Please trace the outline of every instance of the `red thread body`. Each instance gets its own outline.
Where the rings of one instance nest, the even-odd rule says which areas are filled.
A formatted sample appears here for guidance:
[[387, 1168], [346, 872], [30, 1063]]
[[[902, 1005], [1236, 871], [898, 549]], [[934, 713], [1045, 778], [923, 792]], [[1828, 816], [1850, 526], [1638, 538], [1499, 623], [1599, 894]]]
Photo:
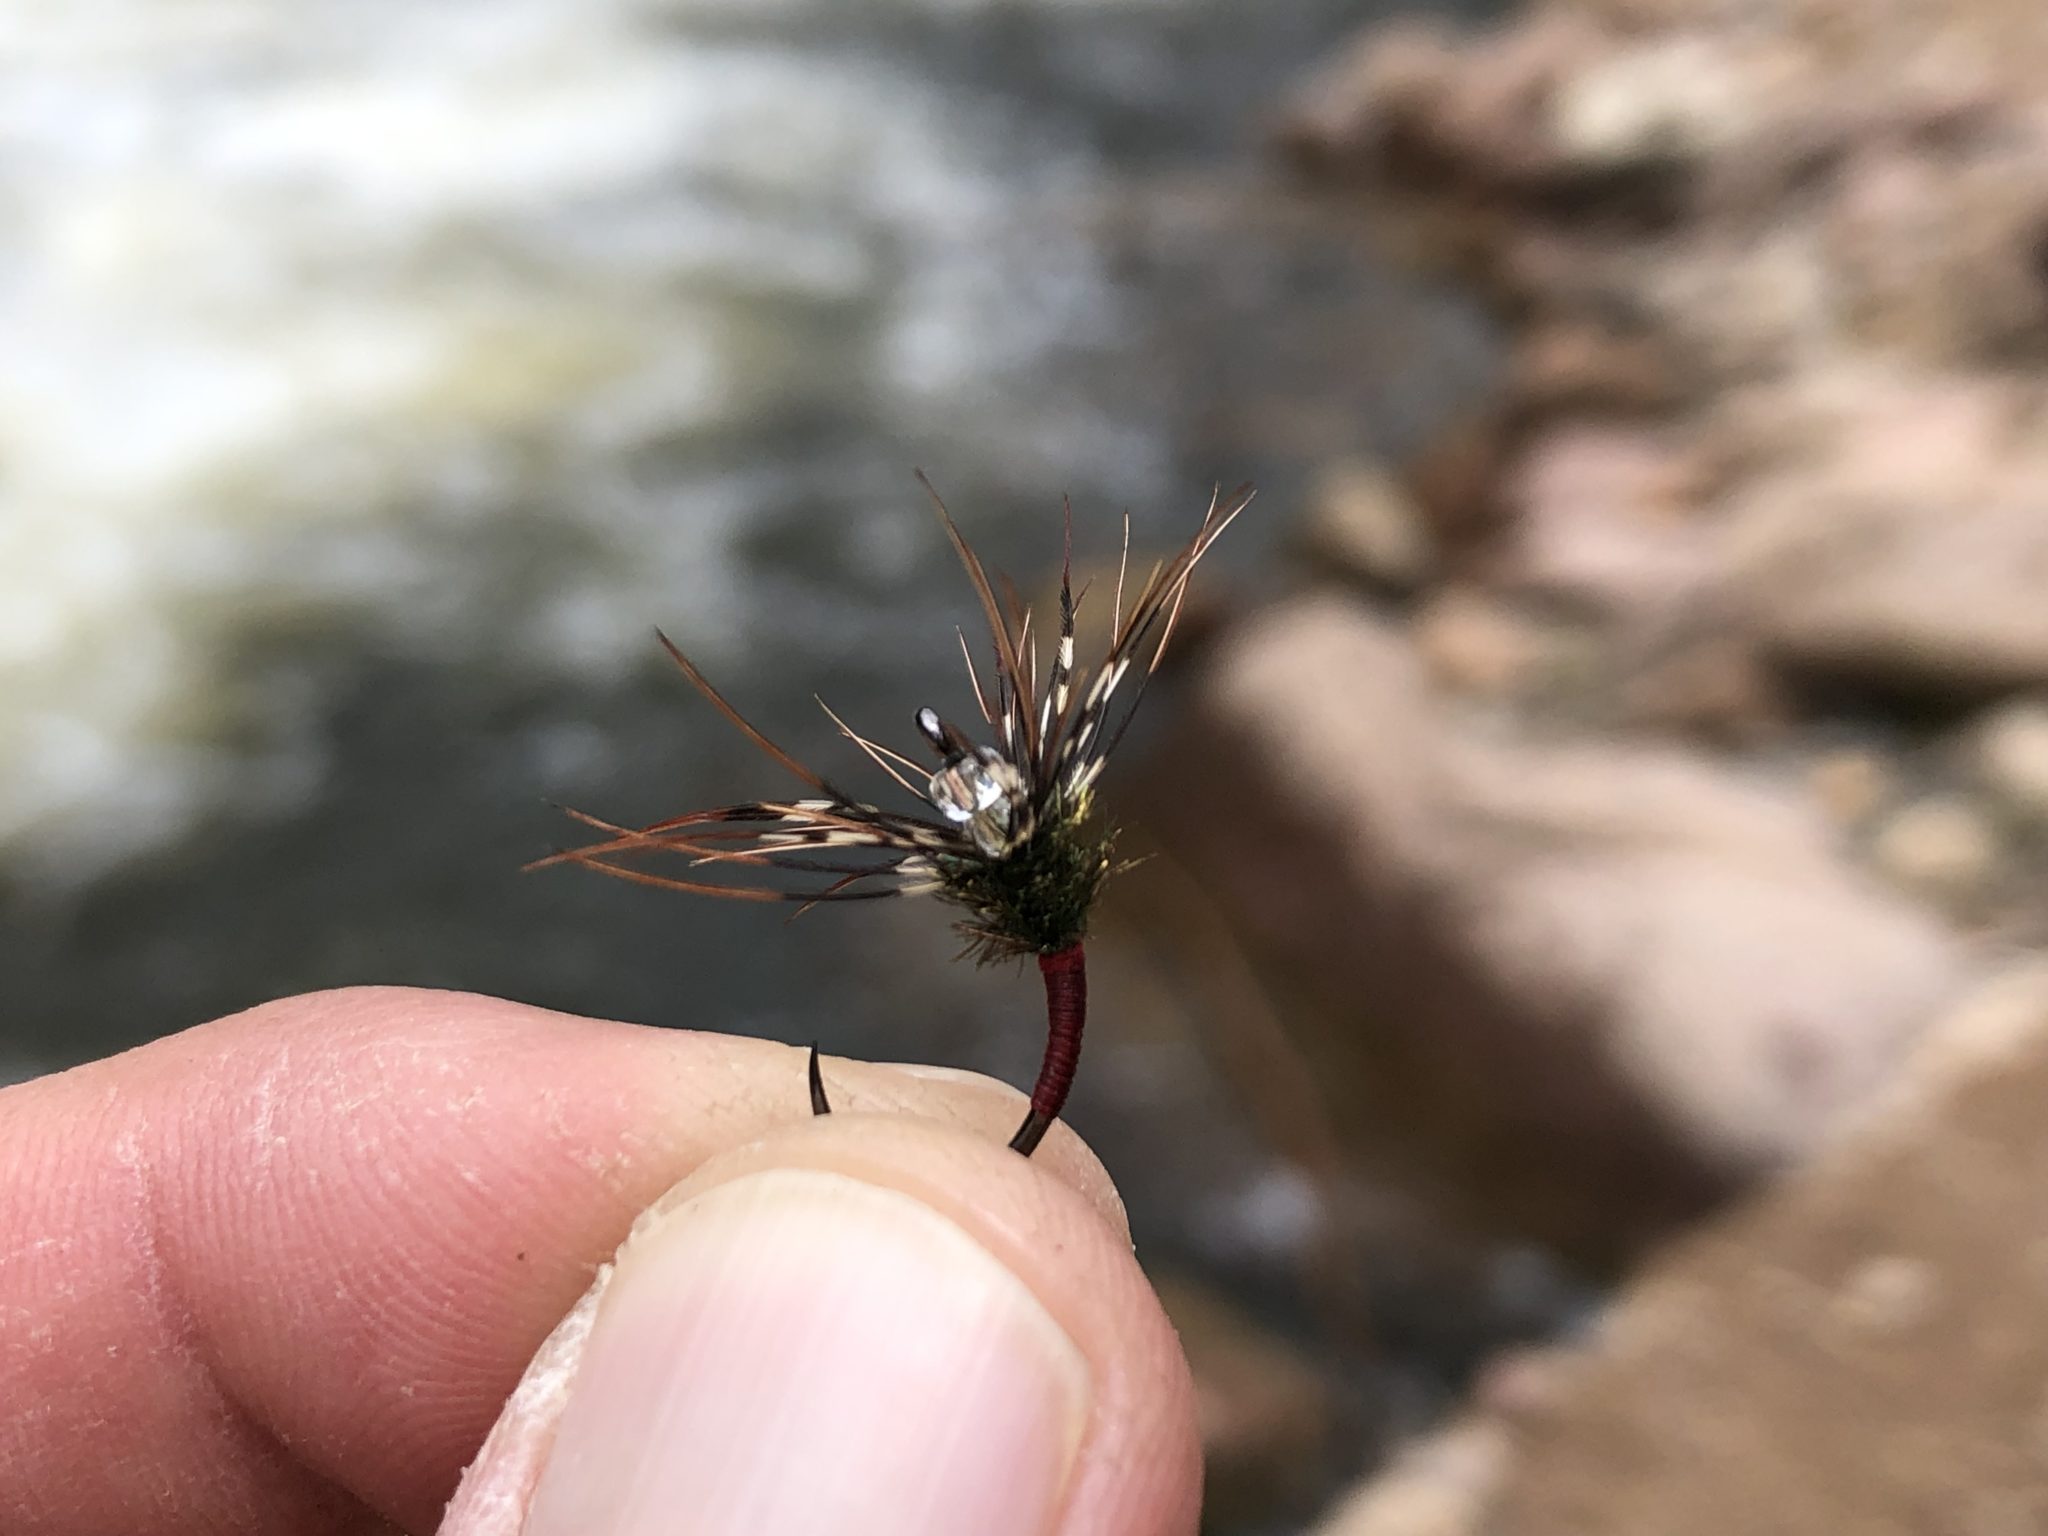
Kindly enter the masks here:
[[1044, 982], [1047, 1002], [1048, 1036], [1043, 1062], [1030, 1097], [1034, 1114], [1048, 1121], [1058, 1118], [1076, 1073], [1085, 1022], [1087, 992], [1084, 947], [1078, 942], [1062, 950], [1037, 956]]

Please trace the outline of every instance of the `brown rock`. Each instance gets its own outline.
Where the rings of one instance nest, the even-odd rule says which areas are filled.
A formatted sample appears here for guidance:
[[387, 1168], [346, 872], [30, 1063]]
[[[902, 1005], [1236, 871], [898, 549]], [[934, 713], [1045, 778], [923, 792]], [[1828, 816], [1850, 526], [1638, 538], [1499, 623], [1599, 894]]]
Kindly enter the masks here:
[[1325, 599], [1279, 609], [1219, 649], [1161, 795], [1161, 836], [1241, 930], [1253, 954], [1299, 999], [1298, 1040], [1360, 1155], [1403, 1155], [1459, 1189], [1494, 1228], [1546, 1237], [1590, 1258], [1612, 1258], [1761, 1171], [1796, 1160], [1877, 1087], [1952, 980], [1956, 956], [1930, 920], [1861, 882], [1838, 858], [1826, 817], [1799, 795], [1680, 754], [1604, 745], [1553, 747], [1486, 733], [1440, 714], [1399, 634], [1351, 606]]
[[1885, 874], [1907, 888], [1954, 905], [1965, 905], [1982, 896], [1997, 873], [1999, 853], [1996, 837], [1985, 816], [1969, 802], [1954, 796], [1931, 796], [1902, 807], [1879, 831], [1873, 843], [1873, 859]]
[[1648, 415], [1680, 403], [1687, 387], [1661, 346], [1651, 338], [1620, 334], [1586, 316], [1549, 323], [1517, 339], [1511, 366], [1510, 389], [1531, 417], [1546, 418], [1566, 412], [1590, 411]]
[[2048, 1331], [2041, 1326], [2042, 1198], [2048, 1172], [2048, 966], [2034, 964], [1997, 979], [1931, 1031], [1893, 1091], [1817, 1162], [1662, 1258], [1625, 1295], [1551, 1411], [1518, 1431], [1516, 1460], [1496, 1485], [1484, 1530], [1501, 1536], [1578, 1536], [1591, 1531], [1656, 1531], [1661, 1536], [1722, 1536], [1731, 1531], [1917, 1536], [1925, 1531], [2025, 1532], [2048, 1525]]
[[1763, 566], [1754, 580], [1755, 619], [1762, 639], [1790, 670], [1802, 676], [1885, 690], [1975, 694], [2048, 686], [2048, 481], [2031, 496], [1971, 505], [1881, 505], [1850, 509], [1821, 538], [1800, 542]]
[[1985, 718], [1975, 731], [1970, 753], [1976, 775], [1988, 796], [2008, 818], [2029, 828], [2048, 827], [2048, 697], [2013, 701]]
[[1495, 409], [1471, 413], [1437, 433], [1408, 468], [1410, 493], [1431, 529], [1434, 543], [1455, 548], [1484, 540], [1502, 522], [1493, 487], [1510, 453], [1514, 435], [1509, 423]]
[[2017, 349], [2038, 353], [2043, 322], [2048, 320], [2048, 286], [2040, 281], [2037, 247], [2048, 213], [2038, 170], [2048, 142], [2037, 129], [2003, 151], [1956, 156], [1952, 145], [1875, 142], [1847, 166], [1826, 232], [1843, 317], [1862, 342], [1939, 363], [1964, 362]]
[[1633, 725], [1683, 732], [1719, 744], [1752, 745], [1783, 735], [1794, 712], [1783, 687], [1752, 646], [1737, 637], [1711, 633], [1643, 665], [1625, 681], [1621, 691], [1622, 718]]
[[1706, 1167], [1743, 1177], [1796, 1160], [1843, 1114], [1880, 1085], [1951, 979], [1952, 954], [1934, 926], [1864, 886], [1836, 859], [1828, 829], [1813, 807], [1755, 781], [1675, 754], [1606, 746], [1546, 748], [1489, 745], [1463, 752], [1462, 805], [1469, 840], [1466, 945], [1524, 1013], [1519, 1028], [1586, 1031], [1569, 1048], [1587, 1053], [1637, 1112], [1645, 1112]]
[[[1401, 28], [1363, 43], [1315, 86], [1298, 117], [1336, 163], [1421, 192], [1508, 323], [1511, 357], [1491, 453], [1470, 457], [1451, 497], [1421, 496], [1465, 571], [1594, 606], [1618, 627], [1647, 616], [1729, 644], [1695, 714], [1711, 721], [1714, 695], [1763, 654], [1785, 683], [1962, 701], [2048, 685], [2048, 404], [2034, 372], [2048, 355], [2048, 285], [2045, 281], [2048, 31], [2033, 0], [1876, 7], [1849, 0], [1699, 5], [1666, 0], [1579, 0], [1529, 8], [1505, 25], [1463, 36]], [[1628, 677], [1663, 635], [1626, 633], [1609, 674]]]
[[1486, 695], [1500, 695], [1520, 691], [1535, 682], [1558, 652], [1552, 636], [1541, 623], [1479, 589], [1449, 585], [1431, 596], [1414, 617], [1415, 642], [1435, 681], [1451, 690]]
[[1388, 142], [1422, 111], [1456, 68], [1456, 56], [1447, 33], [1423, 23], [1412, 22], [1361, 32], [1350, 45], [1294, 92], [1276, 134], [1280, 143], [1302, 166], [1334, 173], [1376, 165], [1384, 158]]
[[1409, 1447], [1385, 1470], [1364, 1483], [1315, 1529], [1315, 1536], [1467, 1536], [1485, 1529], [1486, 1516], [1511, 1465], [1512, 1439], [1500, 1425], [1474, 1418], [1440, 1430]]
[[2041, 1269], [2034, 1193], [2048, 1164], [2048, 1133], [2027, 1107], [2048, 1085], [2048, 958], [2019, 964], [1979, 984], [1926, 1034], [1890, 1089], [1813, 1165], [1664, 1256], [1622, 1296], [1592, 1346], [1511, 1353], [1482, 1373], [1463, 1417], [1422, 1440], [1338, 1504], [1316, 1536], [1575, 1536], [1588, 1531], [1837, 1533], [1918, 1536], [1929, 1509], [1972, 1516], [1934, 1529], [2030, 1531], [2048, 1488], [2040, 1452], [2048, 1431], [2048, 1397], [2040, 1386], [2048, 1348], [2029, 1303]]
[[1453, 172], [1473, 185], [1539, 191], [1574, 169], [1555, 142], [1548, 121], [1552, 91], [1597, 52], [1597, 35], [1579, 14], [1558, 6], [1539, 10], [1521, 27], [1493, 34], [1458, 51], [1444, 30], [1410, 22], [1368, 32], [1297, 92], [1282, 121], [1279, 139], [1299, 163], [1327, 174], [1379, 173], [1414, 181]]
[[1760, 77], [1736, 53], [1702, 29], [1620, 46], [1560, 83], [1551, 105], [1550, 122], [1560, 153], [1575, 163], [1597, 169], [1679, 168], [1754, 137], [1760, 104], [1753, 100]]
[[1396, 593], [1412, 592], [1430, 579], [1436, 559], [1431, 532], [1414, 502], [1396, 478], [1381, 465], [1354, 459], [1329, 466], [1318, 477], [1309, 494], [1300, 537], [1308, 554], [1367, 584]]
[[1689, 516], [1696, 471], [1651, 431], [1587, 426], [1546, 433], [1507, 477], [1502, 498], [1514, 522], [1494, 554], [1491, 572], [1498, 585], [1611, 613], [1635, 614], [1673, 609], [1718, 576], [1722, 555], [1709, 529]]
[[1892, 777], [1882, 758], [1868, 750], [1849, 748], [1826, 753], [1811, 765], [1807, 781], [1831, 820], [1842, 828], [1852, 828], [1870, 819], [1892, 792]]
[[1700, 453], [1712, 465], [1719, 572], [1701, 589], [1690, 618], [1745, 637], [1794, 685], [1928, 700], [1945, 707], [2018, 688], [2048, 674], [2048, 606], [2040, 596], [2048, 567], [2048, 457], [2037, 429], [2048, 395], [2015, 381], [1923, 380], [1913, 388], [1863, 375], [1817, 375], [1794, 387], [1760, 392], [1721, 413]]
[[1564, 1345], [1512, 1347], [1491, 1358], [1481, 1368], [1471, 1388], [1471, 1405], [1477, 1412], [1511, 1427], [1532, 1424], [1549, 1415], [1562, 1401], [1575, 1351]]

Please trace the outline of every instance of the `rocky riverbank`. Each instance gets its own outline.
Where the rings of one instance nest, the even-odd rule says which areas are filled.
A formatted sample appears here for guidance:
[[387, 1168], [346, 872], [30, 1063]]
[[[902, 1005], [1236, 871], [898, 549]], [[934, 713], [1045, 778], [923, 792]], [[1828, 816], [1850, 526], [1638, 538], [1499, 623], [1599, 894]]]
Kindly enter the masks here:
[[1588, 1345], [1489, 1366], [1467, 1415], [1360, 1493], [1331, 1532], [1906, 1529], [1932, 1509], [1970, 1529], [2034, 1529], [2048, 1509], [2048, 1480], [2012, 1425], [2040, 1416], [2038, 1312], [1986, 1278], [2032, 1274], [2048, 1222], [2031, 1193], [2048, 1139], [2023, 1087], [2048, 1067], [2048, 993], [2033, 957], [2048, 940], [2048, 25], [2036, 0], [1872, 5], [1863, 0], [1575, 0], [1529, 6], [1493, 31], [1377, 28], [1300, 89], [1279, 136], [1294, 166], [1334, 198], [1372, 198], [1421, 254], [1474, 284], [1506, 327], [1511, 358], [1494, 400], [1414, 463], [1332, 463], [1301, 525], [1315, 578], [1212, 650], [1162, 774], [1159, 834], [1287, 999], [1287, 1029], [1350, 1168], [1425, 1190], [1460, 1230], [1540, 1247], [1622, 1288]]

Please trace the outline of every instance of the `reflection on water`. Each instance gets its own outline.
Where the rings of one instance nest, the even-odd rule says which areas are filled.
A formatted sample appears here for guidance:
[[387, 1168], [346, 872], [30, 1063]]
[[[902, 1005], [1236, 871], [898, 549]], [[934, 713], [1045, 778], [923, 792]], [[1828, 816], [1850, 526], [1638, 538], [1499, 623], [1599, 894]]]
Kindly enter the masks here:
[[[1293, 198], [1255, 158], [1259, 106], [1362, 15], [1348, 0], [784, 0], [509, 0], [424, 7], [391, 0], [79, 0], [0, 21], [0, 820], [0, 1076], [25, 1076], [288, 991], [368, 980], [477, 988], [578, 1011], [773, 1035], [867, 1056], [945, 1060], [1029, 1081], [1042, 1022], [1035, 980], [956, 967], [940, 914], [908, 905], [816, 913], [789, 930], [758, 909], [668, 898], [567, 870], [522, 879], [516, 867], [566, 833], [548, 798], [631, 820], [775, 790], [775, 773], [672, 674], [650, 638], [659, 622], [770, 732], [825, 765], [849, 766], [810, 692], [896, 743], [920, 704], [967, 711], [951, 630], [972, 604], [908, 472], [926, 465], [987, 557], [1032, 587], [1056, 553], [1058, 495], [1073, 494], [1084, 550], [1108, 551], [1125, 504], [1141, 548], [1183, 540], [1215, 480], [1259, 479], [1265, 494], [1207, 571], [1211, 588], [1249, 579], [1316, 455], [1411, 445], [1472, 389], [1485, 349], [1468, 315], [1378, 266], [1354, 215]], [[1141, 1234], [1224, 1255], [1291, 1245], [1285, 1182], [1222, 1135], [1187, 1136], [1190, 1112], [1209, 1113], [1189, 1039], [1104, 1019], [1073, 1112], [1123, 1178]]]

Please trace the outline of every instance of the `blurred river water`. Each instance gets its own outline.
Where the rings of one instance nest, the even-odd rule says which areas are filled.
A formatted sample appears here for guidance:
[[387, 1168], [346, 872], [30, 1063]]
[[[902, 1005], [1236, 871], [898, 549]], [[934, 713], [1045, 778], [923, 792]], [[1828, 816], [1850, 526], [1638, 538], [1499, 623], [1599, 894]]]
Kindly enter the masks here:
[[965, 707], [952, 626], [973, 619], [969, 595], [909, 474], [926, 466], [987, 558], [1032, 589], [1057, 557], [1059, 495], [1073, 495], [1084, 552], [1109, 553], [1125, 505], [1144, 551], [1184, 538], [1214, 481], [1258, 478], [1265, 495], [1220, 555], [1213, 588], [1253, 584], [1319, 456], [1411, 448], [1473, 392], [1489, 361], [1483, 329], [1457, 301], [1386, 269], [1358, 215], [1291, 192], [1260, 152], [1262, 115], [1285, 85], [1376, 8], [1337, 0], [808, 0], [498, 0], [463, 3], [85, 0], [0, 14], [0, 1078], [30, 1076], [289, 991], [369, 980], [475, 988], [578, 1011], [810, 1040], [860, 1055], [944, 1060], [1027, 1080], [1040, 1044], [1035, 981], [947, 969], [953, 941], [935, 910], [820, 912], [787, 930], [771, 915], [518, 866], [569, 834], [550, 799], [630, 821], [777, 790], [776, 773], [673, 674], [651, 638], [659, 623], [764, 727], [809, 759], [851, 770], [811, 692], [890, 742], [921, 703]]

